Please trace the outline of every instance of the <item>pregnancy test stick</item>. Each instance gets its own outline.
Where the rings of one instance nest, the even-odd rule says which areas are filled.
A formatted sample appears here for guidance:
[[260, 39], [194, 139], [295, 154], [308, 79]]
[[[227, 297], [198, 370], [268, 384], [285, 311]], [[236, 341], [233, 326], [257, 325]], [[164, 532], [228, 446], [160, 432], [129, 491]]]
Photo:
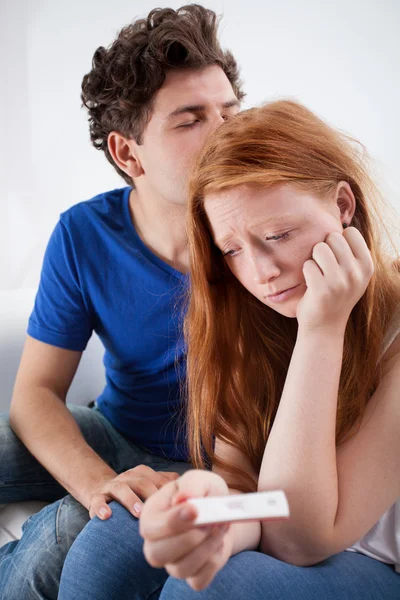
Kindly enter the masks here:
[[282, 490], [274, 491], [240, 494], [225, 496], [218, 496], [199, 498], [191, 498], [186, 501], [192, 504], [197, 509], [198, 515], [193, 525], [204, 525], [237, 521], [256, 520], [285, 519], [289, 519], [289, 507], [285, 493]]

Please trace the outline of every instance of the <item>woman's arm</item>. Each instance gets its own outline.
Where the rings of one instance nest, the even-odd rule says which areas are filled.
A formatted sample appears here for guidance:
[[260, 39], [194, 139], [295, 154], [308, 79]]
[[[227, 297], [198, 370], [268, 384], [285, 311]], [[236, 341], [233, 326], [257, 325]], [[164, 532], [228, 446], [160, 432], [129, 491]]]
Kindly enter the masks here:
[[[233, 540], [231, 555], [234, 555], [242, 551], [257, 549], [260, 543], [261, 535], [261, 525], [260, 521], [253, 521], [251, 522], [231, 523], [230, 530]], [[222, 460], [243, 470], [253, 477], [254, 481], [257, 482], [257, 476], [249, 460], [245, 457], [243, 453], [217, 438], [215, 442], [215, 454]], [[213, 467], [212, 471], [223, 477], [224, 481], [229, 481], [229, 474], [225, 471], [219, 468]], [[229, 487], [230, 494], [236, 494], [241, 492]]]
[[297, 565], [311, 565], [347, 548], [363, 536], [400, 495], [400, 404], [399, 400], [400, 380], [400, 337], [393, 346], [390, 359], [386, 362], [384, 375], [378, 388], [368, 404], [361, 427], [357, 434], [335, 451], [335, 430], [338, 388], [342, 357], [344, 330], [337, 329], [299, 333], [277, 415], [265, 450], [258, 485], [260, 491], [281, 488], [287, 493], [291, 514], [289, 521], [280, 523], [261, 523], [261, 550], [268, 554]]

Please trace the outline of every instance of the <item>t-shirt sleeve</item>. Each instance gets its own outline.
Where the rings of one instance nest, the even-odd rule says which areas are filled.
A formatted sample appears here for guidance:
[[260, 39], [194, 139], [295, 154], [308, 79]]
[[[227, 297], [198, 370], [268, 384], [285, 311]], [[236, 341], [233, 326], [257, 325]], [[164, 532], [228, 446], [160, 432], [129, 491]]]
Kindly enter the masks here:
[[60, 219], [51, 236], [45, 253], [38, 292], [36, 296], [34, 308], [30, 317], [27, 331], [30, 336], [40, 341], [69, 350], [81, 351], [85, 349], [93, 330], [91, 317], [84, 301], [74, 246], [68, 230]]

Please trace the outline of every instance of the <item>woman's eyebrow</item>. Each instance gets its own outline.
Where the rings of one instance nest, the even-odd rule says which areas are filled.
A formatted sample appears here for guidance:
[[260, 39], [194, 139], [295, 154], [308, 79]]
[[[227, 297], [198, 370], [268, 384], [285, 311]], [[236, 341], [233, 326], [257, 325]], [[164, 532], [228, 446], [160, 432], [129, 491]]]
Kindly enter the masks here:
[[[283, 223], [283, 222], [287, 223], [293, 218], [293, 213], [285, 213], [274, 217], [266, 218], [265, 217], [255, 223], [251, 225], [250, 229], [255, 229], [262, 225], [266, 226], [277, 225]], [[220, 239], [215, 239], [215, 244], [221, 248], [234, 234], [233, 232], [229, 232], [221, 237]]]
[[259, 227], [261, 225], [269, 225], [267, 226], [278, 224], [289, 221], [293, 218], [293, 213], [289, 212], [289, 213], [280, 214], [272, 217], [267, 218], [265, 217], [254, 223], [250, 226], [253, 228]]

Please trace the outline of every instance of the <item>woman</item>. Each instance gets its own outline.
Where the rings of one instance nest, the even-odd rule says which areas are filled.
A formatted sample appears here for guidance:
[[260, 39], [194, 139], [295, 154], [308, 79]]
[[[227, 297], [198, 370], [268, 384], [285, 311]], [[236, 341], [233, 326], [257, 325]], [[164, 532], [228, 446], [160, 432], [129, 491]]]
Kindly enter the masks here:
[[[399, 400], [400, 362], [400, 299], [399, 272], [379, 245], [379, 213], [371, 204], [373, 189], [352, 144], [298, 104], [285, 101], [244, 112], [215, 132], [203, 152], [192, 179], [189, 228], [192, 292], [187, 320], [189, 412], [190, 436], [194, 465], [204, 467], [204, 454], [216, 473], [191, 471], [150, 498], [140, 519], [146, 555], [153, 566], [162, 566], [197, 589], [205, 588], [234, 551], [260, 549], [253, 569], [248, 566], [245, 553], [236, 557], [235, 570], [243, 561], [247, 569], [238, 598], [262, 571], [266, 584], [250, 597], [268, 599], [270, 556], [293, 566], [287, 572], [299, 573], [298, 566], [315, 565], [351, 547], [376, 559], [376, 566], [394, 586], [379, 598], [400, 596], [400, 578], [386, 562], [399, 564], [400, 498], [400, 407]], [[200, 532], [175, 533], [170, 521], [181, 507], [165, 509], [162, 505], [170, 495], [173, 504], [188, 496], [204, 496], [212, 486], [217, 494], [228, 493], [227, 487], [242, 491], [285, 489], [292, 513], [289, 521], [231, 525], [228, 531], [217, 534], [219, 551], [210, 540], [199, 541]], [[171, 578], [160, 598], [191, 598], [190, 586]], [[218, 598], [223, 589], [223, 576], [203, 594], [205, 598]], [[365, 582], [351, 597], [365, 597], [370, 583], [364, 560]], [[291, 582], [292, 592], [276, 595], [282, 598], [299, 596], [295, 575]], [[306, 570], [317, 589], [319, 568]], [[346, 552], [343, 561], [354, 556]]]
[[[400, 569], [400, 451], [398, 390], [400, 381], [400, 281], [398, 265], [384, 251], [381, 239], [383, 224], [378, 203], [372, 203], [373, 187], [351, 141], [338, 134], [298, 103], [282, 101], [247, 111], [224, 124], [212, 135], [199, 160], [192, 179], [189, 226], [192, 289], [186, 325], [188, 348], [188, 423], [192, 460], [197, 468], [161, 488], [145, 504], [139, 523], [146, 557], [150, 566], [160, 568], [160, 585], [147, 596], [164, 600], [239, 598], [258, 600], [301, 598], [400, 598], [400, 578], [393, 565]], [[186, 498], [270, 489], [285, 489], [292, 515], [286, 522], [251, 522], [199, 529], [192, 526], [197, 511], [185, 502]], [[121, 540], [116, 564], [132, 571], [120, 586], [120, 598], [128, 598], [135, 567], [125, 541]], [[122, 512], [120, 526], [132, 527], [132, 517]]]

